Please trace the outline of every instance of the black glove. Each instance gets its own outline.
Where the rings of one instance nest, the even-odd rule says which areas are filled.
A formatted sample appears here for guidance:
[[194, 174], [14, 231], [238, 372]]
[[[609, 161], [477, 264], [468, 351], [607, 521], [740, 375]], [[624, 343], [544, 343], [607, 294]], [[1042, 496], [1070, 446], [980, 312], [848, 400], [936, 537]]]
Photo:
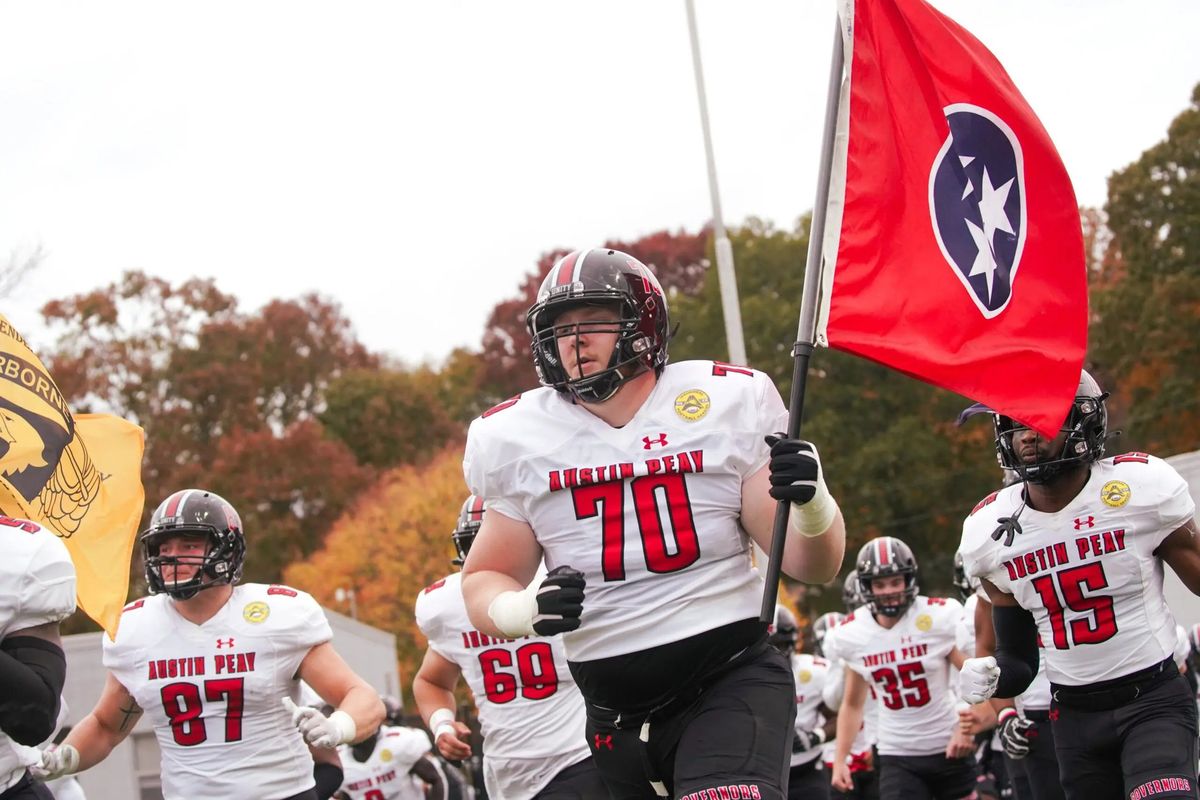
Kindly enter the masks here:
[[792, 753], [802, 753], [811, 751], [811, 750], [824, 744], [826, 739], [824, 728], [817, 728], [810, 731], [797, 731], [793, 740], [792, 749]]
[[549, 572], [540, 585], [536, 593], [537, 613], [533, 621], [533, 629], [538, 635], [548, 636], [574, 630], [579, 627], [584, 595], [585, 579], [583, 573], [566, 566], [559, 566]]
[[765, 440], [770, 447], [770, 496], [777, 500], [786, 500], [799, 505], [807, 503], [815, 496], [821, 475], [820, 459], [815, 446], [804, 440], [786, 438], [784, 433], [766, 435]]
[[[1014, 710], [1008, 709], [1001, 712], [999, 735], [1004, 751], [1011, 759], [1018, 760], [1028, 755], [1031, 747], [1030, 736], [1030, 729], [1034, 728], [1034, 723], [1028, 720]], [[1036, 737], [1036, 730], [1032, 733]]]

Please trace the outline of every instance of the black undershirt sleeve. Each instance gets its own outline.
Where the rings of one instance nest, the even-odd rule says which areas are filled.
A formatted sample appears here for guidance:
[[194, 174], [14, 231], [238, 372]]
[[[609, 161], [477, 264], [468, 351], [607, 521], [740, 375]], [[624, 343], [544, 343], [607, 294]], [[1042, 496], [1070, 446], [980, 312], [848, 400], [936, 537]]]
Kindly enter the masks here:
[[341, 767], [331, 763], [320, 762], [315, 764], [314, 769], [315, 790], [319, 800], [329, 800], [342, 785], [344, 774]]
[[996, 660], [1001, 672], [994, 697], [1006, 699], [1018, 696], [1029, 687], [1037, 673], [1039, 665], [1038, 634], [1036, 624], [1030, 612], [1018, 606], [1008, 606], [994, 605], [992, 610], [996, 639]]
[[56, 725], [61, 693], [65, 682], [66, 667], [64, 651], [58, 645], [40, 638], [29, 636], [13, 636], [0, 641], [0, 729], [12, 739], [22, 745], [35, 746], [48, 739], [53, 733]]

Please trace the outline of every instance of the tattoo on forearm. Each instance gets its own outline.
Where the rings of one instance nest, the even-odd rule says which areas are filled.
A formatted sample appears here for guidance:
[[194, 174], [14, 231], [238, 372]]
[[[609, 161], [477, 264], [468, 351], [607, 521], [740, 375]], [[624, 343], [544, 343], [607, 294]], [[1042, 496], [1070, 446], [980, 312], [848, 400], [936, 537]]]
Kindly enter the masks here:
[[136, 723], [138, 717], [143, 713], [143, 709], [136, 704], [135, 700], [130, 699], [125, 706], [121, 708], [123, 715], [119, 728], [120, 731], [124, 731], [129, 727]]

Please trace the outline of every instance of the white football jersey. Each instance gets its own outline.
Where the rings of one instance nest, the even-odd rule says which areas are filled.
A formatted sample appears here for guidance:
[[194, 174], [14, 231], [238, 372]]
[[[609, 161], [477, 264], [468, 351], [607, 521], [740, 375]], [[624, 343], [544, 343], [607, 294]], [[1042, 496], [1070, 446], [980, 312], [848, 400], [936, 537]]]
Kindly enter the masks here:
[[[67, 549], [57, 535], [35, 523], [0, 515], [0, 588], [0, 640], [26, 629], [63, 620], [75, 611], [76, 573]], [[37, 751], [23, 747], [10, 739], [0, 730], [0, 792], [21, 780], [27, 767], [37, 763]]]
[[1011, 547], [990, 538], [999, 518], [1012, 516], [1022, 504], [1023, 484], [1012, 485], [982, 500], [964, 523], [961, 550], [968, 573], [988, 580], [1031, 612], [1036, 622], [1049, 681], [1074, 687], [1117, 678], [1164, 661], [1175, 651], [1175, 623], [1163, 593], [1163, 562], [1153, 554], [1165, 538], [1194, 517], [1195, 508], [1186, 483], [1168, 463], [1147, 454], [1131, 453], [1094, 463], [1087, 484], [1067, 506], [1057, 513], [1040, 512], [1026, 506], [1017, 520], [1024, 531], [1016, 536]]
[[883, 628], [866, 608], [858, 609], [836, 628], [836, 654], [874, 689], [879, 703], [878, 750], [880, 754], [916, 756], [943, 752], [957, 723], [954, 698], [949, 685], [949, 655], [954, 650], [956, 629], [963, 607], [955, 599], [918, 597], [891, 629]]
[[[823, 701], [823, 691], [832, 665], [823, 658], [808, 654], [793, 654], [790, 659], [796, 687], [797, 710], [795, 728], [796, 732], [809, 732], [823, 725], [826, 719], [820, 710]], [[819, 758], [822, 754], [822, 747], [815, 747], [806, 752], [792, 753], [790, 765], [795, 766], [809, 763]]]
[[103, 639], [104, 664], [134, 698], [154, 728], [162, 755], [162, 783], [165, 800], [253, 800], [290, 797], [314, 786], [312, 759], [281, 698], [301, 702], [299, 681], [295, 677], [302, 660], [314, 646], [331, 640], [332, 632], [323, 611], [309, 594], [283, 586], [244, 584], [235, 587], [229, 601], [210, 619], [199, 626], [181, 617], [168, 595], [153, 595], [131, 603], [124, 609], [115, 643]]
[[[822, 650], [831, 667], [827, 675], [827, 680], [823, 691], [825, 704], [835, 711], [840, 708], [844, 690], [846, 665], [838, 652], [837, 628], [831, 628], [822, 643]], [[876, 743], [876, 734], [878, 727], [878, 703], [874, 687], [868, 684], [868, 696], [863, 709], [863, 720], [850, 749], [848, 759], [850, 763], [863, 762]], [[836, 753], [836, 738], [826, 743], [822, 755], [826, 764], [831, 767]], [[865, 607], [859, 613], [870, 613]]]
[[764, 435], [785, 429], [787, 412], [769, 376], [754, 370], [707, 361], [690, 361], [668, 365], [637, 415], [622, 428], [614, 428], [551, 388], [534, 389], [496, 407], [471, 423], [463, 466], [471, 492], [486, 499], [489, 510], [529, 524], [541, 544], [548, 569], [566, 565], [584, 573], [587, 582], [580, 629], [563, 635], [571, 661], [585, 661], [626, 654], [677, 641], [758, 614], [764, 582], [751, 562], [751, 544], [739, 521], [743, 481], [769, 462]]
[[424, 783], [411, 774], [411, 769], [432, 747], [428, 736], [420, 729], [384, 725], [380, 728], [375, 748], [365, 762], [356, 761], [350, 746], [344, 745], [338, 749], [343, 771], [343, 782], [339, 790], [353, 800], [425, 800]]
[[484, 744], [484, 777], [490, 796], [522, 800], [533, 797], [562, 770], [591, 757], [585, 734], [585, 711], [583, 699], [570, 672], [560, 637], [526, 637], [502, 640], [478, 632], [469, 621], [461, 590], [461, 573], [455, 573], [421, 591], [414, 607], [416, 619], [432, 650], [458, 666], [476, 701]]

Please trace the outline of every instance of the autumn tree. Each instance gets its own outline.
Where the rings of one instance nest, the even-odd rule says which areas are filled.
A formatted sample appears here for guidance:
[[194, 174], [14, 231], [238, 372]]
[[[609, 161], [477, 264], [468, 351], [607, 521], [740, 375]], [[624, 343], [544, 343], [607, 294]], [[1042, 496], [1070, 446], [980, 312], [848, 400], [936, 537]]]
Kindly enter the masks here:
[[1197, 84], [1188, 107], [1171, 122], [1166, 138], [1143, 153], [1137, 161], [1109, 177], [1109, 197], [1105, 208], [1112, 239], [1103, 267], [1109, 273], [1093, 292], [1092, 357], [1104, 386], [1114, 393], [1109, 406], [1124, 434], [1118, 449], [1145, 449], [1164, 456], [1200, 447], [1200, 388], [1194, 366], [1200, 363], [1200, 163], [1200, 88]]
[[370, 367], [378, 361], [357, 340], [337, 305], [313, 294], [296, 300], [273, 300], [255, 313], [240, 313], [235, 298], [220, 291], [211, 280], [192, 279], [177, 285], [133, 271], [109, 286], [46, 304], [41, 313], [58, 336], [57, 345], [46, 360], [75, 411], [104, 410], [138, 422], [147, 431], [143, 476], [149, 512], [158, 500], [180, 487], [204, 486], [224, 494], [245, 517], [253, 555], [248, 567], [249, 578], [276, 580], [285, 561], [312, 551], [324, 529], [371, 476], [343, 443], [327, 435], [315, 415], [324, 408], [326, 387], [345, 371]]
[[420, 590], [449, 573], [454, 552], [450, 536], [466, 492], [462, 472], [462, 445], [459, 441], [444, 448], [424, 466], [401, 466], [387, 471], [332, 525], [321, 550], [285, 569], [285, 582], [312, 593], [321, 604], [345, 611], [349, 610], [336, 600], [336, 589], [354, 589], [359, 620], [396, 634], [401, 672], [406, 689], [422, 658], [426, 645], [414, 621], [414, 603]]

